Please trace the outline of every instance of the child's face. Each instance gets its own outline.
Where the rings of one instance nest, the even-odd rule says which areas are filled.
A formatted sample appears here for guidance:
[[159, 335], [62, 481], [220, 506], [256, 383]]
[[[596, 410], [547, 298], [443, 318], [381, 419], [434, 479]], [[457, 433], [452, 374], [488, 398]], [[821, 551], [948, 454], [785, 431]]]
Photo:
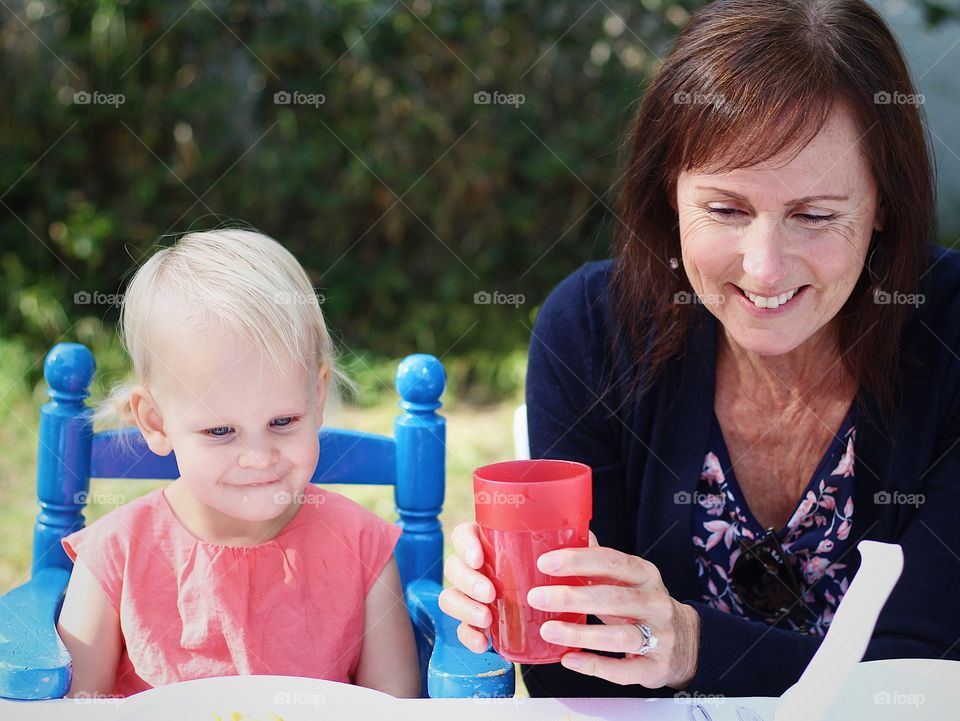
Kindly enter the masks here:
[[289, 374], [278, 374], [252, 345], [215, 331], [191, 332], [165, 334], [159, 357], [155, 357], [155, 379], [145, 404], [141, 401], [141, 427], [153, 451], [160, 453], [175, 451], [181, 476], [180, 483], [201, 506], [200, 517], [211, 517], [221, 529], [243, 528], [245, 524], [260, 524], [267, 533], [271, 522], [291, 510], [291, 504], [303, 493], [315, 469], [319, 452], [317, 430], [321, 426], [327, 376], [308, 378], [294, 366]]

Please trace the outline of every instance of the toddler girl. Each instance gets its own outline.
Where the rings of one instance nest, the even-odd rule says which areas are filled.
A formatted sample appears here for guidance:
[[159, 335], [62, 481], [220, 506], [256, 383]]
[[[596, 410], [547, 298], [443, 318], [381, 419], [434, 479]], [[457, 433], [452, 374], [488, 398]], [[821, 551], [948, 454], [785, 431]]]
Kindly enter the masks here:
[[253, 674], [305, 676], [359, 684], [399, 696], [418, 696], [419, 677], [414, 640], [392, 551], [401, 530], [348, 499], [309, 483], [319, 457], [318, 434], [328, 391], [336, 376], [331, 343], [313, 287], [296, 259], [275, 241], [249, 231], [223, 230], [190, 234], [152, 256], [133, 276], [122, 306], [122, 332], [137, 384], [116, 390], [107, 407], [119, 407], [136, 424], [154, 454], [175, 452], [180, 478], [62, 539], [65, 550], [75, 563], [57, 628], [74, 661], [71, 695], [128, 695], [159, 685], [204, 677]]

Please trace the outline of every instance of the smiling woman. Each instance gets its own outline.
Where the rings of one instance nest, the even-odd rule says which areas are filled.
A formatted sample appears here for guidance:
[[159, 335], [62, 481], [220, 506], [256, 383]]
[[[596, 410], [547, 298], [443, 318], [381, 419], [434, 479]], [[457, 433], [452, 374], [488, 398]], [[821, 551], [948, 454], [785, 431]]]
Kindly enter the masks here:
[[[819, 646], [860, 563], [855, 547], [862, 538], [897, 543], [905, 555], [904, 571], [878, 622], [864, 658], [960, 658], [960, 485], [960, 254], [934, 247], [934, 182], [922, 116], [916, 103], [891, 100], [916, 96], [896, 42], [877, 12], [859, 0], [716, 0], [693, 16], [638, 108], [623, 187], [616, 259], [584, 266], [561, 283], [542, 305], [530, 340], [527, 409], [531, 457], [575, 460], [593, 467], [594, 544], [540, 556], [537, 567], [550, 575], [587, 578], [586, 585], [533, 588], [527, 601], [540, 610], [588, 614], [588, 625], [548, 621], [540, 628], [543, 639], [576, 648], [555, 664], [522, 668], [530, 695], [651, 696], [676, 694], [778, 695], [795, 682]], [[475, 651], [485, 649], [493, 587], [480, 571], [483, 558], [475, 526], [462, 523], [451, 535], [458, 554], [449, 560], [441, 608], [461, 620], [459, 638]]]
[[[873, 303], [876, 289], [913, 293], [924, 268], [935, 225], [934, 183], [925, 127], [917, 103], [882, 102], [888, 97], [917, 97], [897, 42], [881, 18], [865, 2], [771, 2], [736, 0], [712, 4], [693, 16], [642, 102], [631, 134], [632, 146], [620, 208], [619, 253], [614, 282], [620, 318], [630, 319], [643, 307], [650, 322], [623, 325], [634, 352], [644, 353], [650, 379], [679, 352], [694, 315], [689, 307], [672, 302], [676, 292], [695, 290], [729, 299], [730, 293], [698, 287], [696, 264], [681, 250], [682, 229], [696, 217], [691, 204], [699, 203], [701, 211], [736, 228], [712, 231], [717, 242], [736, 232], [740, 249], [749, 242], [751, 251], [737, 276], [751, 293], [767, 297], [802, 285], [791, 278], [778, 278], [797, 253], [796, 239], [803, 236], [810, 259], [824, 251], [845, 256], [847, 280], [830, 291], [831, 303], [811, 293], [821, 323], [828, 308], [834, 309], [836, 351], [846, 371], [889, 410], [894, 398], [899, 349], [888, 340], [899, 336], [911, 308]], [[684, 256], [684, 273], [673, 272], [668, 259]], [[773, 223], [771, 210], [776, 205], [786, 222]], [[764, 255], [775, 244], [783, 256]], [[706, 236], [693, 232], [691, 248]], [[810, 313], [804, 332], [816, 323]], [[753, 268], [761, 277], [743, 278]], [[812, 279], [798, 279], [818, 289]]]

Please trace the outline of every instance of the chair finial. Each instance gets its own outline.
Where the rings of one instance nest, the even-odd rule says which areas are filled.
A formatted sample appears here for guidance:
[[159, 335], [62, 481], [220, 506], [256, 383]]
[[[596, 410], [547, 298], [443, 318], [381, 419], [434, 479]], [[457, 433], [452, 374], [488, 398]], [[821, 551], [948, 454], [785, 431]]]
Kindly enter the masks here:
[[63, 402], [81, 402], [89, 395], [88, 388], [95, 371], [95, 363], [92, 353], [86, 346], [76, 343], [58, 343], [48, 353], [44, 362], [44, 376], [49, 387], [48, 393], [53, 400]]
[[435, 357], [428, 354], [413, 354], [406, 357], [399, 365], [396, 373], [395, 386], [401, 398], [400, 406], [409, 411], [429, 411], [437, 409], [442, 405], [439, 400], [446, 387], [446, 375], [442, 363]]

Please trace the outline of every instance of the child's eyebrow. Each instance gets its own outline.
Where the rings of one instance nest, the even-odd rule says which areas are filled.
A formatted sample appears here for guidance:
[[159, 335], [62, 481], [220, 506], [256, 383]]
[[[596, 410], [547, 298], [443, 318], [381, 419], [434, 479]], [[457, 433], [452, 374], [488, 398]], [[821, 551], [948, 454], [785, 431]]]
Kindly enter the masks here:
[[[237, 422], [224, 419], [229, 417], [222, 417], [224, 418], [208, 419], [196, 418], [188, 419], [187, 424], [191, 426], [195, 426], [204, 429], [225, 426], [231, 426], [242, 425]], [[305, 415], [305, 411], [301, 409], [286, 409], [283, 411], [270, 414], [265, 419], [269, 421], [279, 418], [292, 417]]]

